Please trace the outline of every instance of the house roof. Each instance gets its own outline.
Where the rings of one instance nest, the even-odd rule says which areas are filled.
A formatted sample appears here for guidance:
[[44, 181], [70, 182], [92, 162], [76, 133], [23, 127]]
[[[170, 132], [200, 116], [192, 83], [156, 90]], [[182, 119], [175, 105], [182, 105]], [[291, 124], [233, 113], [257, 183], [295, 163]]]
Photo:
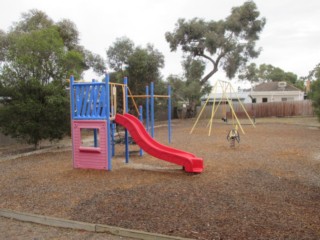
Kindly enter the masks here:
[[254, 92], [269, 91], [301, 91], [301, 90], [292, 85], [285, 82], [265, 82], [267, 83], [262, 83], [258, 85], [256, 85], [253, 89]]

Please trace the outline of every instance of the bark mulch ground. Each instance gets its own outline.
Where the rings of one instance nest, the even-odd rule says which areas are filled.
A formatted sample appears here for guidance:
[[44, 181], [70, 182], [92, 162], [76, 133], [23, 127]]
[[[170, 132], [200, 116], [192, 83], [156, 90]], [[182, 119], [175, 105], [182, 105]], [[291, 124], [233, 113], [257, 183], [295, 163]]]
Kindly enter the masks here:
[[[203, 174], [191, 174], [183, 172], [181, 167], [156, 159], [146, 154], [142, 158], [136, 154], [137, 146], [132, 146], [133, 153], [128, 164], [124, 164], [124, 145], [116, 145], [116, 155], [113, 159], [113, 168], [111, 172], [102, 171], [73, 169], [71, 150], [50, 152], [0, 162], [0, 207], [20, 211], [94, 223], [98, 223], [170, 235], [200, 239], [320, 239], [320, 129], [315, 119], [274, 119], [263, 121], [258, 119], [256, 129], [248, 124], [243, 126], [246, 134], [241, 133], [241, 141], [233, 150], [225, 138], [232, 125], [214, 121], [212, 136], [208, 137], [207, 122], [201, 120], [193, 135], [189, 135], [193, 120], [174, 121], [172, 146], [192, 153], [204, 159], [205, 168]], [[166, 144], [166, 128], [156, 128], [155, 139]]]

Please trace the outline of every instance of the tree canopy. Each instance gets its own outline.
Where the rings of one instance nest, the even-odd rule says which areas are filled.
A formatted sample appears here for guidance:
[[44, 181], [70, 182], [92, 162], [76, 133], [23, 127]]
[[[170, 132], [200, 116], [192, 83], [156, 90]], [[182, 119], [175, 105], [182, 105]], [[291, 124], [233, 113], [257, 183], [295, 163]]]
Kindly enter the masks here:
[[66, 84], [66, 79], [72, 74], [79, 78], [83, 72], [91, 67], [101, 74], [105, 68], [103, 59], [98, 55], [92, 53], [79, 44], [78, 31], [74, 23], [69, 20], [63, 20], [56, 23], [47, 16], [44, 12], [37, 10], [32, 10], [27, 13], [23, 13], [21, 20], [14, 24], [8, 32], [0, 31], [0, 93], [2, 105], [0, 111], [1, 132], [16, 138], [19, 138], [38, 147], [41, 140], [48, 139], [50, 140], [59, 139], [68, 132], [69, 126], [69, 99], [65, 88]]
[[286, 72], [280, 68], [279, 67], [275, 67], [270, 64], [262, 64], [257, 67], [256, 63], [252, 63], [245, 69], [244, 73], [239, 75], [239, 78], [248, 80], [252, 82], [271, 81], [286, 81], [291, 83], [295, 83], [298, 79], [297, 75], [291, 72]]
[[155, 49], [153, 45], [149, 44], [145, 47], [138, 46], [136, 47], [132, 41], [126, 37], [122, 37], [117, 39], [107, 50], [108, 61], [109, 65], [116, 73], [115, 75], [119, 80], [125, 76], [129, 78], [128, 86], [134, 94], [145, 94], [145, 86], [150, 84], [152, 82], [156, 83], [161, 81], [161, 76], [160, 69], [164, 67], [164, 57], [162, 53]]
[[183, 72], [184, 72], [182, 77], [171, 75], [166, 80], [171, 84], [173, 90], [173, 94], [172, 98], [173, 106], [180, 108], [182, 103], [187, 103], [189, 104], [188, 108], [195, 113], [195, 108], [199, 101], [201, 97], [206, 94], [210, 93], [211, 87], [209, 83], [201, 84], [200, 81], [204, 73], [205, 69], [205, 63], [200, 59], [195, 59], [189, 56], [182, 63], [183, 68]]
[[[44, 12], [37, 10], [33, 10], [22, 14], [22, 19], [13, 25], [8, 33], [1, 31], [0, 38], [0, 56], [2, 75], [8, 70], [10, 74], [14, 73], [20, 77], [29, 77], [33, 76], [40, 80], [40, 75], [43, 83], [47, 83], [53, 79], [64, 79], [69, 78], [72, 73], [76, 78], [80, 78], [83, 72], [91, 68], [98, 73], [102, 74], [105, 69], [105, 64], [102, 57], [87, 50], [79, 44], [79, 33], [74, 23], [66, 19], [54, 23]], [[24, 76], [22, 76], [22, 68], [24, 71]], [[39, 76], [34, 76], [36, 71]]]
[[248, 1], [241, 6], [232, 8], [231, 13], [226, 19], [217, 21], [206, 21], [203, 19], [195, 18], [188, 21], [184, 19], [179, 19], [173, 32], [167, 32], [165, 35], [167, 41], [170, 45], [171, 51], [176, 51], [180, 46], [184, 53], [190, 56], [208, 60], [212, 65], [211, 71], [201, 79], [201, 84], [206, 82], [218, 71], [220, 66], [224, 70], [229, 78], [233, 78], [240, 67], [245, 65], [249, 59], [256, 58], [259, 54], [261, 50], [256, 48], [256, 42], [259, 38], [259, 35], [263, 29], [266, 22], [265, 18], [259, 18], [260, 14], [254, 2]]
[[146, 48], [136, 47], [133, 53], [129, 56], [128, 60], [128, 64], [127, 71], [129, 79], [129, 83], [128, 84], [134, 93], [139, 94], [143, 94], [145, 91], [145, 86], [152, 82], [156, 83], [161, 81], [161, 74], [160, 69], [164, 67], [164, 58], [163, 54], [156, 49], [152, 45], [148, 44]]
[[69, 129], [70, 122], [68, 108], [70, 107], [66, 90], [58, 84], [52, 83], [43, 86], [38, 80], [31, 80], [26, 82], [22, 81], [9, 88], [5, 88], [5, 101], [1, 101], [3, 105], [0, 109], [0, 120], [1, 124], [0, 128], [3, 133], [17, 139], [27, 143], [32, 144], [39, 149], [41, 140], [47, 139], [51, 141], [60, 139], [71, 130]]
[[117, 72], [122, 71], [127, 67], [128, 63], [129, 56], [133, 54], [134, 50], [134, 42], [128, 38], [127, 37], [123, 37], [121, 38], [117, 38], [113, 45], [108, 48], [107, 53], [108, 63], [110, 67], [110, 68]]
[[317, 115], [319, 122], [320, 120], [320, 63], [316, 65], [316, 67], [312, 70], [311, 70], [308, 76], [308, 79], [311, 80], [311, 91], [309, 92], [309, 96], [312, 101], [314, 110], [316, 115]]
[[295, 86], [302, 90], [304, 89], [304, 80], [300, 79], [299, 80], [297, 75], [291, 72], [287, 72], [282, 69], [278, 67], [274, 67], [273, 65], [269, 64], [262, 64], [258, 66], [254, 63], [252, 63], [246, 67], [239, 76], [239, 79], [243, 80], [247, 80], [251, 82], [265, 82], [272, 81], [276, 82], [283, 81], [290, 83]]
[[209, 82], [202, 83], [201, 81], [203, 74], [204, 76], [205, 68], [205, 64], [203, 60], [199, 59], [195, 59], [189, 56], [182, 63], [184, 71], [184, 77], [186, 81], [185, 92], [186, 93], [184, 93], [192, 107], [195, 108], [196, 104], [198, 104], [201, 97], [202, 96], [206, 94], [210, 93], [211, 89]]

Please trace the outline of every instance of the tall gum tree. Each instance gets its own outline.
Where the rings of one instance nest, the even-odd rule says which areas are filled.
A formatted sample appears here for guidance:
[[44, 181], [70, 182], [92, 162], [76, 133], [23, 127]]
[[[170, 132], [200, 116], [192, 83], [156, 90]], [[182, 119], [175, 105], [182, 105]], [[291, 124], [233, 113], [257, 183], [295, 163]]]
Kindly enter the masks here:
[[212, 65], [210, 72], [203, 77], [200, 82], [202, 84], [206, 83], [221, 67], [230, 79], [234, 77], [240, 67], [244, 66], [250, 59], [258, 57], [261, 49], [256, 49], [256, 42], [259, 38], [259, 35], [262, 31], [266, 22], [266, 18], [259, 18], [260, 14], [255, 3], [251, 1], [247, 1], [241, 6], [232, 8], [231, 13], [226, 19], [217, 21], [206, 21], [203, 19], [195, 18], [188, 21], [184, 19], [179, 19], [176, 24], [175, 28], [173, 32], [166, 32], [165, 37], [170, 46], [171, 51], [176, 51], [180, 46], [184, 53], [193, 57], [197, 57], [208, 60]]

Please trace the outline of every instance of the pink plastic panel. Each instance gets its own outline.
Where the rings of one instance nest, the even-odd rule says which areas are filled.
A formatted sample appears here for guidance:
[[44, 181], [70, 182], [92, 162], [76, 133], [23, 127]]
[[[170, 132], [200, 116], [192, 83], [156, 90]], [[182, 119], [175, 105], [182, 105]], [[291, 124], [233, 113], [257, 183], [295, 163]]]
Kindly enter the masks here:
[[[74, 168], [91, 169], [103, 169], [108, 170], [107, 157], [108, 150], [107, 147], [107, 130], [106, 121], [100, 120], [72, 120], [73, 136], [73, 164]], [[93, 146], [93, 136], [81, 136], [81, 129], [97, 129], [99, 133], [99, 146]], [[92, 141], [92, 146], [83, 146], [82, 141]]]

